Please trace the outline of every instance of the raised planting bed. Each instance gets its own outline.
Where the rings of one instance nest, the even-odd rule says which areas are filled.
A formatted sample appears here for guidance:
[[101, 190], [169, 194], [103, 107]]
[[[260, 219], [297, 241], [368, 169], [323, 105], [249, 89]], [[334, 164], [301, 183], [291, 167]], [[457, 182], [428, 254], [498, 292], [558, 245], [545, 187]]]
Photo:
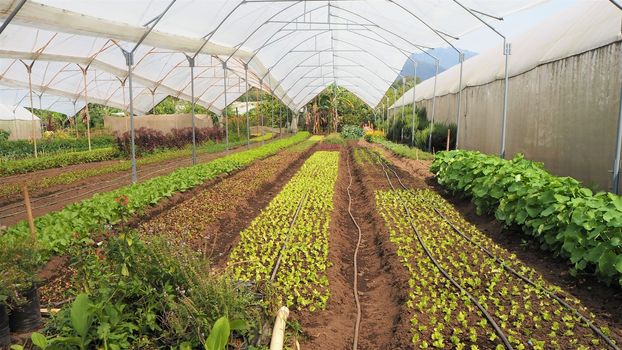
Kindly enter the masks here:
[[[36, 219], [35, 224], [38, 233], [37, 238], [42, 254], [46, 257], [56, 254], [61, 254], [70, 246], [85, 240], [89, 241], [93, 235], [105, 230], [111, 225], [127, 219], [150, 206], [157, 204], [161, 199], [169, 197], [178, 192], [182, 192], [199, 185], [222, 174], [226, 174], [246, 166], [254, 161], [274, 154], [283, 149], [300, 142], [309, 137], [309, 133], [301, 132], [291, 137], [282, 139], [256, 148], [226, 156], [207, 163], [179, 169], [168, 175], [153, 178], [144, 182], [123, 187], [110, 192], [96, 194], [90, 199], [69, 205], [60, 211], [47, 214]], [[23, 221], [9, 228], [0, 238], [0, 244], [12, 244], [16, 241], [28, 239], [29, 235], [28, 224]]]
[[311, 311], [324, 308], [330, 295], [326, 271], [328, 264], [328, 230], [333, 204], [334, 188], [337, 176], [339, 152], [318, 151], [307, 160], [298, 172], [241, 235], [240, 241], [231, 254], [228, 262], [229, 268], [238, 279], [256, 282], [270, 281], [274, 304], [307, 309]]
[[585, 309], [578, 300], [565, 294], [557, 287], [546, 282], [532, 269], [525, 265], [462, 218], [454, 208], [437, 194], [429, 190], [401, 190], [377, 191], [376, 198], [380, 213], [390, 230], [390, 238], [396, 245], [403, 264], [411, 275], [408, 285], [409, 297], [406, 303], [411, 312], [412, 340], [416, 348], [460, 349], [500, 349], [512, 347], [518, 349], [608, 349], [607, 339], [619, 340], [619, 334], [614, 333]]
[[519, 225], [527, 235], [531, 235], [541, 243], [541, 248], [560, 255], [568, 260], [572, 265], [571, 273], [593, 273], [604, 282], [622, 285], [622, 196], [604, 192], [594, 193], [576, 180], [568, 177], [557, 177], [550, 174], [543, 168], [542, 164], [526, 160], [520, 154], [511, 160], [505, 160], [498, 157], [470, 151], [451, 151], [438, 153], [431, 169], [436, 175], [439, 183], [450, 191], [470, 197], [480, 213], [494, 213], [497, 219], [508, 225]]

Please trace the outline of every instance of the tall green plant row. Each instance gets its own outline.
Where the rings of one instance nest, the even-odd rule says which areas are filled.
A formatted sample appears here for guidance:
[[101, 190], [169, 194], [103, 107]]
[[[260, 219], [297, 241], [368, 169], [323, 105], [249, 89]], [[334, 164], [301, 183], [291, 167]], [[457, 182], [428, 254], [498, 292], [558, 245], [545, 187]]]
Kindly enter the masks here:
[[614, 282], [622, 285], [622, 197], [606, 192], [595, 193], [573, 178], [553, 176], [544, 169], [542, 164], [524, 159], [522, 155], [517, 155], [513, 160], [506, 160], [472, 151], [451, 151], [437, 154], [431, 168], [436, 175], [439, 183], [455, 193], [463, 193], [470, 197], [480, 213], [494, 213], [497, 219], [509, 225], [518, 225], [528, 234], [534, 237], [541, 243], [541, 247], [565, 258], [573, 265], [571, 272], [576, 273], [580, 271], [592, 272], [607, 283]]

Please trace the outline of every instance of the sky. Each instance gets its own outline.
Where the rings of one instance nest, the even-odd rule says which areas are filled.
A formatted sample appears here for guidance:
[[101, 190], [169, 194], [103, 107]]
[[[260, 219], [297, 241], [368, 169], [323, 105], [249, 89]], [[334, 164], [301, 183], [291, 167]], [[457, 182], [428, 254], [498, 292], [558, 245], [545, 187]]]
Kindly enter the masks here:
[[[571, 6], [579, 1], [594, 1], [592, 0], [551, 0], [528, 9], [506, 16], [503, 21], [498, 21], [490, 18], [486, 21], [511, 40], [512, 37], [517, 35], [551, 16]], [[480, 53], [501, 45], [501, 38], [486, 26], [466, 35], [458, 41], [457, 47]], [[498, 2], [504, 0], [494, 0]]]

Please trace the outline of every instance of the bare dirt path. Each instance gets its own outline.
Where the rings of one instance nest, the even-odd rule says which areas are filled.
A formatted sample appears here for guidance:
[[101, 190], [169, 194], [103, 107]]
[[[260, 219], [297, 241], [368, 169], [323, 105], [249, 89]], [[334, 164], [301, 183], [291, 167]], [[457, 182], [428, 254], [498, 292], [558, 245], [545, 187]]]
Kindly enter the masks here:
[[[110, 191], [131, 184], [131, 171], [127, 170], [82, 179], [69, 184], [53, 186], [30, 194], [33, 208], [33, 215], [37, 217], [63, 208], [67, 205], [90, 197], [96, 193]], [[179, 168], [192, 165], [191, 157], [183, 157], [141, 166], [138, 169], [138, 181], [142, 182], [157, 176], [169, 174]], [[0, 200], [0, 225], [9, 226], [27, 218], [22, 200], [21, 195], [14, 195]], [[228, 151], [199, 154], [197, 158], [197, 163], [204, 163], [226, 155], [247, 150], [245, 145]], [[102, 167], [112, 164], [108, 162], [81, 164], [82, 169]], [[19, 175], [25, 177], [22, 181], [38, 176], [42, 172], [36, 172], [29, 174]], [[59, 172], [70, 171], [69, 167], [58, 169], [51, 169], [42, 171], [55, 173]], [[250, 148], [259, 147], [261, 143], [251, 144]]]
[[362, 313], [358, 343], [358, 349], [409, 349], [408, 320], [402, 318], [402, 308], [404, 297], [401, 286], [408, 281], [404, 270], [402, 271], [393, 246], [388, 240], [388, 234], [376, 212], [373, 190], [383, 185], [381, 174], [365, 172], [362, 164], [358, 164], [354, 159], [352, 148], [342, 151], [334, 201], [334, 211], [331, 219], [329, 251], [329, 258], [332, 264], [328, 271], [331, 294], [326, 310], [313, 313], [303, 313], [299, 319], [308, 339], [301, 343], [301, 349], [352, 349], [356, 311], [353, 292], [353, 255], [359, 233], [348, 213], [348, 198], [347, 189], [349, 178], [345, 157], [349, 157], [353, 181], [350, 191], [352, 198], [352, 209], [355, 219], [361, 228], [362, 238], [358, 256], [358, 287]]

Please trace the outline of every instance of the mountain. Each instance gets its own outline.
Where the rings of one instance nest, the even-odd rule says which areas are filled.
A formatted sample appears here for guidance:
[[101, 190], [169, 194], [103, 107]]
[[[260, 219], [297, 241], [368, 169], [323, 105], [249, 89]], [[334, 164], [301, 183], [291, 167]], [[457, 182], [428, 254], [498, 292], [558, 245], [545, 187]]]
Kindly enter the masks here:
[[[420, 52], [411, 55], [411, 58], [417, 62], [417, 75], [422, 81], [434, 76], [435, 70], [435, 60], [424, 53]], [[438, 57], [439, 61], [439, 73], [459, 63], [458, 54], [451, 48], [438, 48], [427, 51], [432, 55]], [[409, 59], [404, 65], [402, 69], [401, 74], [405, 76], [414, 76], [414, 68], [412, 63]], [[478, 53], [466, 50], [464, 51], [465, 57], [465, 61]]]

